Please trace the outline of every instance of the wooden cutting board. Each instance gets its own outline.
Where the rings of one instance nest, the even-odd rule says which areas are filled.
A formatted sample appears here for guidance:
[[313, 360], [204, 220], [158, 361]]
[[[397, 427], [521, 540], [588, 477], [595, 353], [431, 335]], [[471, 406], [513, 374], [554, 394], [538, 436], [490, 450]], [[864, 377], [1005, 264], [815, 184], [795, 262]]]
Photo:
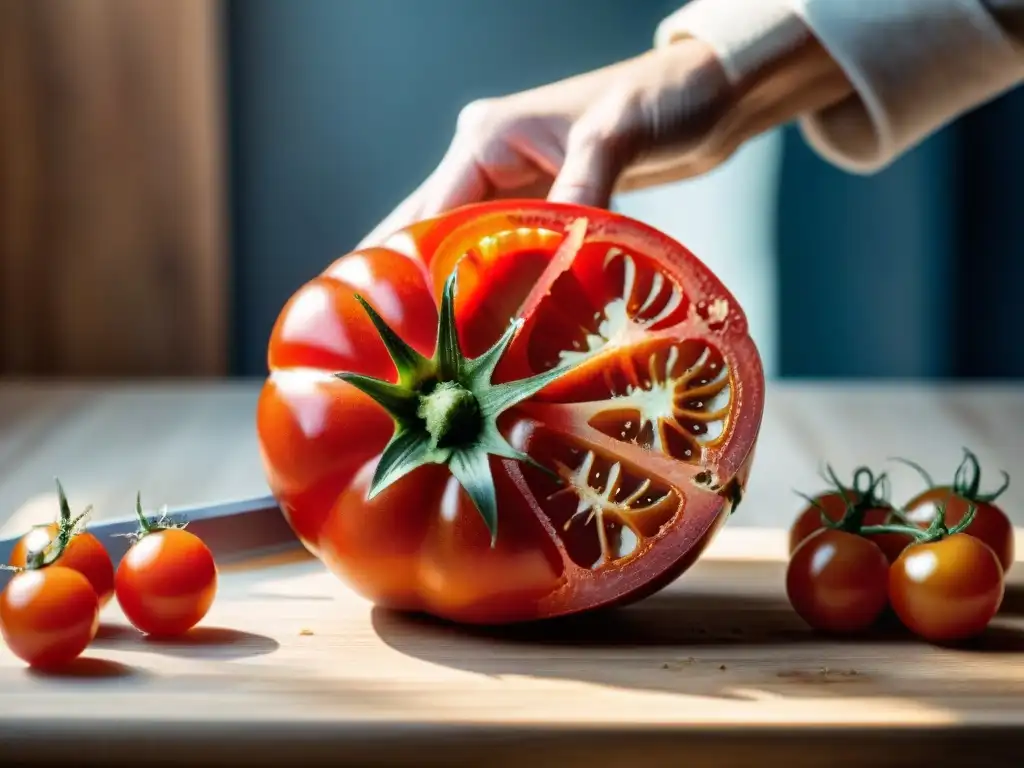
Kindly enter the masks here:
[[224, 571], [219, 599], [207, 620], [184, 641], [149, 643], [126, 626], [115, 605], [108, 607], [100, 638], [67, 676], [35, 674], [0, 649], [0, 749], [10, 762], [49, 762], [64, 757], [77, 764], [127, 765], [145, 761], [146, 754], [183, 763], [310, 766], [315, 764], [506, 765], [762, 765], [777, 758], [791, 765], [911, 765], [1019, 748], [1024, 728], [1024, 569], [1013, 572], [1001, 616], [981, 639], [961, 648], [932, 647], [892, 627], [860, 640], [828, 640], [807, 629], [789, 607], [783, 591], [785, 538], [782, 530], [727, 527], [701, 562], [666, 591], [628, 609], [543, 628], [476, 632], [376, 609], [348, 591], [315, 561], [300, 557]]

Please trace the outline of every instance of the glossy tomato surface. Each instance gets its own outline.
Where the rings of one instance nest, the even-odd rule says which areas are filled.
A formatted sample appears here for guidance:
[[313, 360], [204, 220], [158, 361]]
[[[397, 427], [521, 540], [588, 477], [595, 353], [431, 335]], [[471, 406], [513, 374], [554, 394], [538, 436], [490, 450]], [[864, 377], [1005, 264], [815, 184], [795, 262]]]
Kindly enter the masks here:
[[981, 633], [996, 614], [1004, 597], [1004, 575], [996, 554], [985, 544], [966, 534], [956, 534], [937, 541], [909, 546], [891, 568], [889, 576], [889, 592], [892, 608], [904, 625], [923, 638], [936, 642], [968, 639]]
[[[101, 609], [110, 601], [114, 592], [114, 567], [108, 552], [94, 535], [86, 531], [74, 535], [55, 563], [82, 573], [93, 587], [96, 592]], [[26, 558], [29, 551], [37, 551], [48, 545], [57, 534], [59, 527], [55, 522], [47, 525], [35, 527], [28, 532], [15, 544], [10, 557], [10, 565], [17, 567], [25, 567]]]
[[60, 667], [76, 659], [95, 637], [99, 626], [99, 603], [95, 591], [86, 578], [80, 572], [58, 565], [51, 565], [39, 569], [23, 571], [13, 577], [0, 597], [0, 629], [7, 645], [15, 655], [32, 666], [43, 668]]
[[118, 602], [126, 618], [139, 630], [154, 637], [169, 637], [185, 633], [204, 618], [212, 605], [216, 593], [218, 574], [212, 554], [203, 541], [187, 530], [169, 528], [148, 533], [132, 546], [121, 561], [116, 572], [115, 587]]
[[839, 530], [820, 530], [803, 541], [793, 554], [787, 568], [786, 585], [787, 595], [795, 611], [813, 628], [829, 632], [859, 632], [867, 629], [875, 623], [888, 603], [889, 562], [879, 547], [867, 538]]
[[[1004, 571], [1008, 571], [1012, 567], [1015, 557], [1015, 539], [1013, 527], [1007, 515], [993, 503], [974, 502], [975, 516], [964, 532], [982, 541], [994, 551]], [[921, 493], [906, 505], [905, 510], [908, 517], [915, 523], [926, 529], [940, 508], [945, 507], [945, 525], [950, 528], [960, 523], [970, 508], [970, 502], [962, 496], [954, 493], [947, 487], [935, 487]]]
[[[761, 363], [740, 306], [709, 270], [683, 246], [639, 222], [602, 210], [532, 201], [506, 201], [469, 206], [398, 232], [382, 247], [348, 253], [295, 293], [280, 313], [268, 347], [269, 375], [258, 403], [257, 426], [267, 479], [291, 525], [308, 548], [357, 591], [379, 605], [474, 623], [502, 623], [562, 615], [637, 599], [665, 585], [694, 562], [728, 515], [746, 482], [762, 417], [764, 387]], [[503, 415], [498, 425], [509, 440], [560, 479], [517, 461], [490, 458], [499, 501], [496, 545], [469, 498], [444, 465], [429, 465], [416, 470], [368, 501], [367, 493], [379, 455], [393, 433], [393, 421], [373, 400], [331, 374], [342, 370], [397, 381], [395, 366], [354, 294], [361, 294], [408, 344], [428, 357], [434, 352], [441, 288], [459, 262], [455, 315], [463, 351], [473, 358], [491, 346], [517, 316], [525, 321], [495, 374], [497, 382], [519, 379], [570, 362], [575, 369]], [[587, 232], [579, 250], [563, 247], [571, 223], [585, 217]]]

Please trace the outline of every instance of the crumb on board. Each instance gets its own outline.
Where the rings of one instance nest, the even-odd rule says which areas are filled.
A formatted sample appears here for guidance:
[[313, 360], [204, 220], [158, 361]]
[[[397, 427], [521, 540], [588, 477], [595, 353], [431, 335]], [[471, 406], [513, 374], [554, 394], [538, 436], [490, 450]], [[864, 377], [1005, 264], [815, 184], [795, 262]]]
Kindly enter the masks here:
[[661, 666], [665, 670], [677, 669], [694, 664], [698, 661], [692, 656], [684, 659], [680, 659], [663, 662]]
[[813, 680], [828, 681], [860, 677], [863, 674], [853, 668], [843, 669], [834, 669], [827, 667], [822, 667], [815, 671], [797, 670], [783, 670], [777, 673], [778, 678], [784, 678], [802, 680]]
[[302, 628], [298, 631], [300, 636], [311, 636], [314, 634], [312, 630], [308, 628]]

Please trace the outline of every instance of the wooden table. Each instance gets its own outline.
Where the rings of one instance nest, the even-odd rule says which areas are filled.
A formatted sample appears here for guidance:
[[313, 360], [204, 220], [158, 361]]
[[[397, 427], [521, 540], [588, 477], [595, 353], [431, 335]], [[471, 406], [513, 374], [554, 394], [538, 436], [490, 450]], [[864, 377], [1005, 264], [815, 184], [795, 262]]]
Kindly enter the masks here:
[[[0, 758], [116, 765], [160, 759], [253, 765], [369, 764], [462, 765], [735, 765], [786, 759], [790, 765], [900, 765], [966, 757], [975, 762], [996, 748], [1024, 747], [1024, 570], [1014, 570], [1002, 615], [984, 637], [967, 647], [939, 650], [890, 630], [857, 642], [828, 641], [808, 631], [788, 607], [782, 589], [786, 527], [800, 502], [791, 489], [816, 490], [823, 460], [845, 474], [861, 463], [879, 464], [892, 454], [913, 457], [941, 476], [951, 473], [965, 444], [975, 450], [986, 467], [1024, 476], [1024, 387], [987, 386], [928, 388], [911, 385], [792, 384], [771, 388], [756, 465], [746, 501], [701, 563], [665, 592], [616, 614], [534, 630], [471, 632], [373, 609], [324, 572], [317, 562], [301, 557], [225, 570], [217, 603], [201, 629], [178, 643], [147, 643], [125, 627], [115, 605], [108, 607], [101, 636], [67, 678], [36, 675], [0, 649]], [[93, 502], [97, 518], [129, 512], [136, 488], [151, 505], [174, 505], [265, 493], [252, 426], [258, 384], [0, 384], [0, 508], [8, 514], [5, 531], [50, 518], [55, 509], [51, 477], [59, 474], [76, 509]], [[1002, 497], [1017, 526], [1024, 526], [1023, 480]], [[895, 466], [892, 479], [897, 499], [917, 489], [917, 477]]]

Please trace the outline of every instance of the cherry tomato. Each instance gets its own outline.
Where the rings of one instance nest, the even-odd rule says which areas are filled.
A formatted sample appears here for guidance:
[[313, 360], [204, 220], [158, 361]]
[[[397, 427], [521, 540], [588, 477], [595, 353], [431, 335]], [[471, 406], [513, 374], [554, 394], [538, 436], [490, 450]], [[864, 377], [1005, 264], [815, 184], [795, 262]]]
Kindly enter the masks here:
[[217, 571], [212, 554], [204, 542], [192, 533], [178, 528], [165, 528], [143, 533], [120, 562], [115, 577], [115, 591], [119, 605], [128, 620], [140, 631], [155, 637], [175, 636], [186, 632], [204, 618], [213, 602], [217, 586]]
[[[829, 520], [836, 522], [842, 519], [848, 508], [847, 500], [856, 501], [863, 497], [855, 491], [847, 489], [842, 492], [838, 491], [823, 493], [814, 499], [818, 506], [810, 504], [801, 512], [791, 526], [789, 538], [790, 555], [809, 537], [824, 527], [821, 519], [822, 509]], [[872, 534], [869, 538], [881, 549], [891, 564], [911, 541], [910, 537], [896, 533]], [[890, 522], [891, 507], [875, 506], [864, 511], [861, 525], [868, 526], [880, 525]]]
[[1004, 472], [1001, 487], [986, 493], [981, 491], [981, 466], [974, 453], [965, 448], [963, 460], [955, 472], [952, 482], [946, 485], [937, 485], [923, 468], [911, 461], [899, 460], [916, 470], [922, 477], [928, 487], [905, 505], [905, 512], [908, 519], [923, 528], [928, 528], [940, 507], [945, 507], [945, 523], [948, 529], [961, 522], [971, 507], [975, 507], [975, 515], [970, 524], [963, 532], [981, 540], [995, 552], [1005, 573], [1012, 567], [1015, 557], [1015, 540], [1013, 526], [1008, 517], [994, 502], [1009, 486], [1009, 476]]
[[[740, 305], [715, 276], [685, 247], [639, 222], [608, 211], [541, 201], [506, 200], [469, 206], [400, 230], [385, 245], [345, 255], [296, 292], [283, 307], [272, 332], [268, 350], [270, 373], [259, 399], [257, 422], [261, 456], [269, 484], [295, 534], [340, 578], [377, 605], [424, 612], [466, 623], [502, 623], [565, 615], [638, 599], [662, 587], [694, 563], [731, 511], [748, 477], [763, 412], [764, 372]], [[505, 413], [495, 427], [514, 446], [561, 480], [524, 462], [492, 455], [472, 467], [477, 478], [490, 474], [496, 494], [496, 538], [463, 485], [443, 463], [413, 470], [370, 499], [369, 490], [395, 423], [378, 402], [334, 374], [341, 372], [386, 380], [422, 401], [438, 381], [405, 383], [356, 293], [364, 298], [412, 351], [427, 358], [435, 354], [442, 289], [458, 262], [454, 320], [462, 351], [471, 359], [491, 348], [516, 316], [523, 320], [490, 380], [497, 386], [571, 364], [571, 371]]]
[[867, 538], [840, 530], [824, 529], [805, 539], [792, 556], [787, 569], [786, 582], [787, 595], [795, 611], [813, 628], [833, 633], [852, 633], [864, 631], [875, 623], [886, 607], [889, 563], [879, 547]]
[[[1013, 565], [1015, 557], [1015, 542], [1013, 526], [1006, 514], [994, 505], [976, 501], [974, 518], [963, 532], [980, 540], [994, 551], [1005, 573]], [[909, 519], [923, 528], [927, 528], [939, 508], [944, 505], [946, 509], [945, 517], [946, 525], [952, 527], [960, 523], [969, 510], [972, 503], [962, 496], [950, 493], [950, 489], [939, 487], [930, 489], [920, 494], [908, 503], [905, 509]]]
[[889, 598], [894, 611], [905, 626], [920, 637], [936, 642], [966, 639], [982, 632], [997, 613], [1004, 595], [1004, 574], [997, 555], [985, 544], [973, 536], [960, 533], [931, 542], [912, 544], [891, 567], [889, 574]]
[[54, 668], [63, 666], [77, 658], [95, 637], [99, 626], [99, 602], [95, 591], [87, 578], [78, 571], [59, 565], [48, 566], [22, 571], [13, 576], [0, 598], [0, 629], [7, 645], [15, 655], [33, 667]]
[[[101, 609], [110, 601], [114, 592], [114, 567], [108, 552], [93, 534], [85, 531], [74, 535], [57, 560], [57, 564], [82, 573], [91, 584], [97, 595]], [[9, 564], [16, 567], [25, 567], [27, 554], [32, 551], [38, 551], [49, 545], [58, 532], [59, 526], [56, 522], [46, 525], [33, 528], [18, 541], [12, 550]]]

